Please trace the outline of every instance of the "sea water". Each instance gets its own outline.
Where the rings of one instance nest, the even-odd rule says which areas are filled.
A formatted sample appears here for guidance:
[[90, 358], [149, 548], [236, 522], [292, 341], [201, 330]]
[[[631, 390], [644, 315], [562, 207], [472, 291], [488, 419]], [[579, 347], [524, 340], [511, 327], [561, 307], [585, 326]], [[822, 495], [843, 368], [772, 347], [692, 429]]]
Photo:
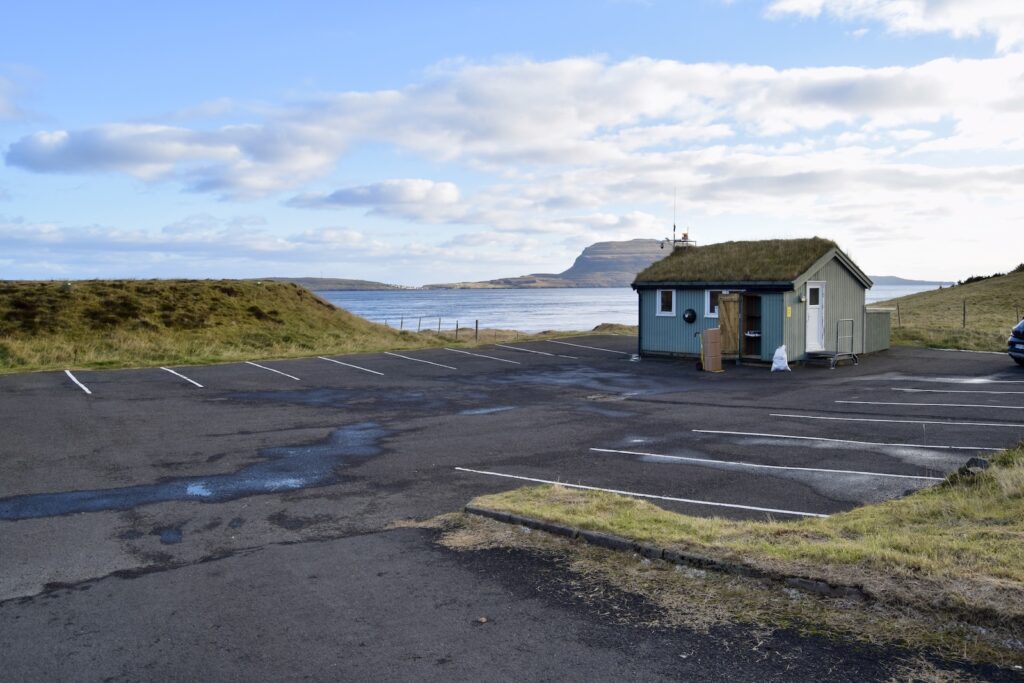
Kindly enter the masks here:
[[[477, 320], [482, 328], [512, 329], [527, 332], [550, 330], [590, 330], [601, 323], [638, 324], [638, 294], [629, 288], [551, 288], [547, 289], [426, 289], [347, 291], [320, 291], [319, 295], [336, 306], [373, 321], [408, 330], [437, 329], [439, 319], [443, 330], [451, 331], [457, 323], [462, 328], [473, 327]], [[878, 285], [867, 292], [866, 301], [871, 303], [930, 289], [932, 286]]]

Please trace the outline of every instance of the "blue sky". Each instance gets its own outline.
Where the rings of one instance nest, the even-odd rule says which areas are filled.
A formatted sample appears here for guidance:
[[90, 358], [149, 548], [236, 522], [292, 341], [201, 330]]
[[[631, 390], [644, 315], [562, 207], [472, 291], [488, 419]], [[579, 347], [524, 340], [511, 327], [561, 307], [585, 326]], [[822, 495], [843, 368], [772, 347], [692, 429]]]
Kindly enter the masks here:
[[23, 3], [7, 10], [0, 70], [0, 278], [331, 276], [416, 284], [563, 270], [582, 247], [598, 240], [665, 237], [671, 230], [673, 194], [680, 226], [688, 225], [698, 242], [818, 235], [834, 238], [870, 273], [948, 279], [1012, 268], [1020, 261], [1024, 131], [1024, 9], [1004, 0], [743, 0], [549, 2], [175, 3], [162, 8], [130, 3]]

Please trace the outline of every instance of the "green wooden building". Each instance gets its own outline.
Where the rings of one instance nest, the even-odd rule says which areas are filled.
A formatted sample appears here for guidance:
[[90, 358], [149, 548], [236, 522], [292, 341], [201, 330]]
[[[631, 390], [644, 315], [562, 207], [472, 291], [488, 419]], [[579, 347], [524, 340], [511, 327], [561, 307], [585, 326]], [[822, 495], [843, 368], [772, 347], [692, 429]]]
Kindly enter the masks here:
[[699, 333], [708, 328], [721, 327], [723, 357], [770, 362], [777, 347], [786, 344], [789, 359], [799, 361], [820, 358], [835, 360], [889, 348], [889, 314], [870, 313], [865, 307], [865, 293], [873, 283], [830, 239], [802, 239], [727, 242], [705, 246], [678, 246], [666, 257], [639, 273], [632, 285], [639, 295], [639, 348], [641, 355], [697, 356], [700, 352]]

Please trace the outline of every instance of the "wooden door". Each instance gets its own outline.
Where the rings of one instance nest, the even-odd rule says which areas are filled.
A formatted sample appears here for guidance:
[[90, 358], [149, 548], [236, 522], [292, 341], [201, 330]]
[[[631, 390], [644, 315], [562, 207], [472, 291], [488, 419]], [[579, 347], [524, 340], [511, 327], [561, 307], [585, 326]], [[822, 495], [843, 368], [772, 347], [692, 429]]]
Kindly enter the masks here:
[[739, 351], [739, 293], [719, 295], [719, 323], [722, 338], [721, 343], [723, 356], [738, 355]]

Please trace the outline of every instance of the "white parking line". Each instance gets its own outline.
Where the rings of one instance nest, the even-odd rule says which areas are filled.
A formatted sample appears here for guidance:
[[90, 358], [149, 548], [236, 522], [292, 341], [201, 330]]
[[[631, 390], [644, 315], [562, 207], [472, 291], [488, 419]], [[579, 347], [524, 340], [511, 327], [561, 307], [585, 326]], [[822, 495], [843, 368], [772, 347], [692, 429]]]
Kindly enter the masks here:
[[579, 348], [602, 351], [610, 353], [614, 353], [624, 355], [631, 356], [632, 353], [589, 346], [561, 341], [551, 340], [543, 340], [549, 343], [566, 345]]
[[466, 468], [456, 467], [457, 471], [500, 477], [524, 481], [562, 486], [568, 488], [606, 492], [640, 498], [661, 500], [708, 506], [747, 510], [752, 511], [821, 518], [827, 517], [830, 515], [824, 514], [777, 509], [726, 503], [690, 499], [641, 493], [562, 482]]
[[160, 369], [168, 372], [200, 388], [203, 388], [203, 385], [169, 368], [165, 367], [160, 367]]
[[874, 442], [817, 437], [748, 432], [694, 429], [693, 432], [700, 433], [758, 437], [815, 441], [864, 445], [950, 450], [996, 451], [1005, 450], [1000, 448], [938, 445]]
[[383, 376], [384, 373], [372, 370], [351, 364], [342, 362], [337, 360], [325, 357], [320, 356], [318, 358], [323, 360], [369, 373], [381, 376]]
[[978, 377], [970, 377], [966, 378], [960, 377], [895, 377], [891, 378], [885, 378], [885, 381], [922, 382], [937, 383], [960, 384], [984, 384], [1007, 383], [1013, 384], [1018, 383], [1024, 384], [1024, 380], [1016, 380], [998, 379]]
[[631, 451], [596, 448], [589, 448], [595, 452], [634, 455], [689, 462], [739, 466], [743, 467], [825, 473], [913, 479], [936, 481], [943, 481], [941, 477], [922, 476], [860, 471], [830, 469], [788, 466], [767, 465], [734, 461], [724, 461], [712, 459], [707, 459]]
[[998, 395], [1012, 394], [1019, 395], [1024, 393], [1020, 391], [999, 391], [977, 390], [945, 390], [906, 388], [901, 388], [893, 387], [892, 390], [895, 391], [913, 393], [950, 393], [973, 394], [1000, 394]]
[[854, 400], [836, 400], [835, 403], [848, 404], [882, 405], [897, 406], [913, 406], [936, 407], [955, 407], [976, 408], [1024, 410], [1024, 406], [1011, 406], [997, 405], [975, 404], [957, 404], [935, 403], [888, 402], [860, 401]]
[[494, 346], [507, 349], [552, 357], [559, 357], [573, 359], [575, 360], [579, 358], [561, 354], [556, 354], [530, 349], [500, 344], [495, 344]]
[[885, 419], [879, 418], [865, 418], [833, 417], [791, 414], [777, 414], [771, 413], [770, 416], [775, 417], [841, 421], [883, 423], [939, 425], [1000, 427], [1024, 429], [1024, 423], [995, 423], [960, 421], [918, 420]]
[[517, 361], [499, 358], [483, 354], [473, 353], [467, 351], [449, 348], [445, 347], [444, 350], [457, 353], [473, 356], [489, 359], [511, 364], [522, 364]]
[[408, 360], [432, 365], [452, 370], [457, 370], [457, 368], [450, 366], [437, 363], [430, 361], [419, 359], [395, 353], [389, 352], [383, 352], [387, 355], [402, 358]]
[[275, 369], [268, 367], [249, 361], [245, 361], [245, 363], [255, 367], [269, 371], [292, 379], [297, 381], [301, 381], [299, 378]]
[[66, 375], [80, 388], [87, 394], [91, 395], [93, 393], [73, 375], [70, 370], [65, 370]]

